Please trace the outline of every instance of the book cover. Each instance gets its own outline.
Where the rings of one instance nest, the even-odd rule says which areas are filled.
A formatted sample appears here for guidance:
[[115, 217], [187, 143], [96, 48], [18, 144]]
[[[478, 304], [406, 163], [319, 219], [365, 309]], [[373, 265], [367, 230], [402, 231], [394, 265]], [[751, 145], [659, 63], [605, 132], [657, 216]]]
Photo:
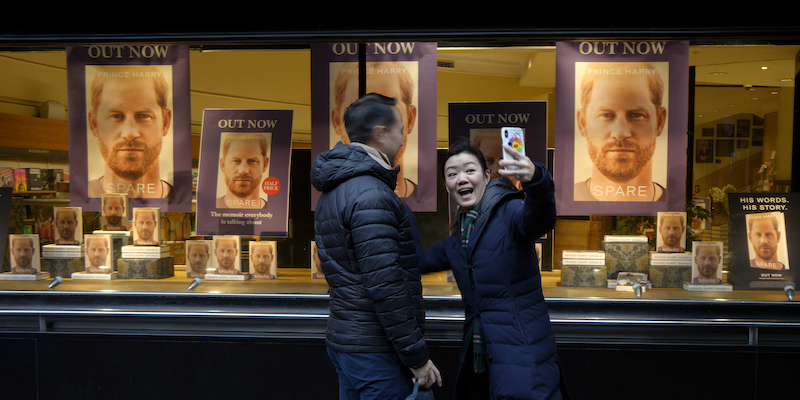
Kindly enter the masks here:
[[791, 245], [792, 241], [800, 237], [800, 209], [793, 204], [800, 204], [800, 193], [728, 193], [730, 237], [728, 247], [731, 264], [729, 268], [732, 274], [732, 283], [736, 289], [765, 290], [782, 290], [787, 284], [796, 282], [798, 278], [796, 268], [792, 268], [791, 260], [800, 256], [799, 247]]
[[608, 279], [615, 279], [620, 272], [645, 272], [649, 269], [650, 260], [649, 253], [650, 251], [648, 242], [631, 243], [615, 242], [603, 242], [606, 255], [606, 265], [608, 269]]
[[25, 169], [14, 169], [14, 190], [20, 192], [27, 191], [27, 175]]
[[657, 252], [670, 253], [680, 253], [685, 252], [686, 234], [686, 212], [658, 212], [657, 219]]
[[0, 170], [0, 187], [14, 187], [14, 169], [10, 168], [7, 168]]
[[562, 265], [561, 270], [561, 285], [567, 287], [607, 287], [607, 271], [605, 266], [598, 267], [590, 266]]

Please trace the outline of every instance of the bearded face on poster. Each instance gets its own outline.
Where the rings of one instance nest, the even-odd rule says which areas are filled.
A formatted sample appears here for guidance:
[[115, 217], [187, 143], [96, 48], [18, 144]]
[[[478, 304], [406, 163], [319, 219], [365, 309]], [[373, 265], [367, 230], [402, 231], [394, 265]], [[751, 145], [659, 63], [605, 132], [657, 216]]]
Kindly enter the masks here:
[[[666, 188], [654, 179], [654, 157], [659, 146], [659, 139], [664, 131], [667, 118], [667, 109], [662, 105], [666, 90], [658, 63], [610, 62], [578, 63], [585, 67], [577, 89], [579, 101], [576, 112], [576, 125], [580, 138], [576, 137], [576, 172], [580, 163], [586, 154], [591, 162], [591, 172], [588, 179], [575, 182], [574, 201], [658, 201], [664, 198]], [[655, 172], [666, 175], [666, 161], [655, 164]], [[586, 142], [582, 152], [577, 142], [579, 138]]]
[[172, 154], [172, 140], [165, 140], [171, 131], [172, 113], [170, 102], [171, 86], [170, 82], [171, 72], [170, 66], [130, 66], [107, 65], [103, 66], [87, 66], [88, 108], [87, 118], [90, 136], [88, 141], [89, 171], [103, 171], [102, 175], [88, 181], [88, 196], [97, 198], [106, 193], [125, 193], [130, 198], [166, 198], [171, 195], [172, 186], [167, 180], [172, 170], [170, 157], [161, 158], [162, 154]]
[[[366, 93], [377, 93], [397, 100], [396, 107], [402, 117], [403, 127], [403, 143], [395, 159], [394, 166], [400, 166], [395, 191], [399, 197], [415, 197], [417, 193], [417, 162], [418, 146], [416, 136], [411, 133], [415, 131], [417, 119], [417, 108], [415, 98], [417, 79], [416, 62], [390, 62], [367, 62], [367, 70]], [[348, 106], [358, 99], [358, 63], [331, 63], [331, 99], [330, 122], [331, 126], [330, 143], [331, 148], [339, 141], [349, 145], [350, 141], [343, 122], [344, 113]]]

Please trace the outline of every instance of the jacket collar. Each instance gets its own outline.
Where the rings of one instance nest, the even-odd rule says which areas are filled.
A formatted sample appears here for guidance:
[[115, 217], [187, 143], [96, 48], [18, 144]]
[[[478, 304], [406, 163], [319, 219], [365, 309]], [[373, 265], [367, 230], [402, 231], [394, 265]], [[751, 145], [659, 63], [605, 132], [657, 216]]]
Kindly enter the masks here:
[[486, 220], [495, 207], [507, 196], [520, 195], [521, 193], [507, 177], [500, 177], [492, 180], [488, 184], [480, 204], [480, 212], [476, 224], [481, 223]]
[[351, 145], [360, 147], [364, 149], [370, 157], [380, 164], [380, 165], [389, 170], [393, 169], [387, 157], [384, 153], [379, 150], [375, 148], [362, 143], [356, 142], [350, 142]]

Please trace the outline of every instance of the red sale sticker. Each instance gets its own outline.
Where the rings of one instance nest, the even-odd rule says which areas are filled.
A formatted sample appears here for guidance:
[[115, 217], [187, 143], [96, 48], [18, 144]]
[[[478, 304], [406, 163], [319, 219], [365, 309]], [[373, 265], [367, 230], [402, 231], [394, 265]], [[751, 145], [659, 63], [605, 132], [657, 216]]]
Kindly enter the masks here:
[[268, 195], [273, 195], [277, 193], [280, 189], [281, 184], [277, 178], [273, 177], [268, 177], [263, 181], [262, 186], [262, 190]]

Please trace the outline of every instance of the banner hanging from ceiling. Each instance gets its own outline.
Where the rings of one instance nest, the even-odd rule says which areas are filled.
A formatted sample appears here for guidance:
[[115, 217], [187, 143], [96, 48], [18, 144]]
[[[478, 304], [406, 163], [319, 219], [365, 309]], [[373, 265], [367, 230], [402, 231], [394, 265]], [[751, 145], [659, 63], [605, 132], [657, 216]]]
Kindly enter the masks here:
[[559, 215], [655, 215], [660, 211], [685, 211], [686, 163], [687, 111], [689, 77], [687, 41], [612, 41], [580, 42], [557, 42], [556, 55], [556, 80], [555, 169], [557, 210]]
[[189, 48], [185, 45], [94, 45], [67, 47], [68, 100], [69, 104], [70, 200], [72, 206], [80, 206], [89, 211], [99, 211], [102, 194], [117, 193], [127, 194], [131, 207], [141, 206], [158, 207], [164, 212], [192, 212], [192, 195], [189, 78]]
[[[403, 118], [403, 145], [394, 164], [400, 168], [395, 193], [415, 212], [436, 212], [436, 175], [428, 171], [436, 171], [437, 52], [437, 43], [403, 42], [387, 42], [383, 43], [365, 43], [366, 87], [364, 93], [378, 93], [398, 100], [397, 108]], [[359, 43], [333, 43], [311, 45], [312, 80], [312, 163], [319, 154], [332, 148], [339, 141], [348, 144], [349, 139], [342, 122], [342, 117], [347, 107], [359, 97]], [[311, 210], [316, 208], [319, 192], [312, 188]]]
[[206, 109], [203, 114], [197, 193], [196, 231], [198, 235], [250, 235], [274, 237], [288, 237], [289, 181], [293, 114], [292, 110], [262, 110]]

